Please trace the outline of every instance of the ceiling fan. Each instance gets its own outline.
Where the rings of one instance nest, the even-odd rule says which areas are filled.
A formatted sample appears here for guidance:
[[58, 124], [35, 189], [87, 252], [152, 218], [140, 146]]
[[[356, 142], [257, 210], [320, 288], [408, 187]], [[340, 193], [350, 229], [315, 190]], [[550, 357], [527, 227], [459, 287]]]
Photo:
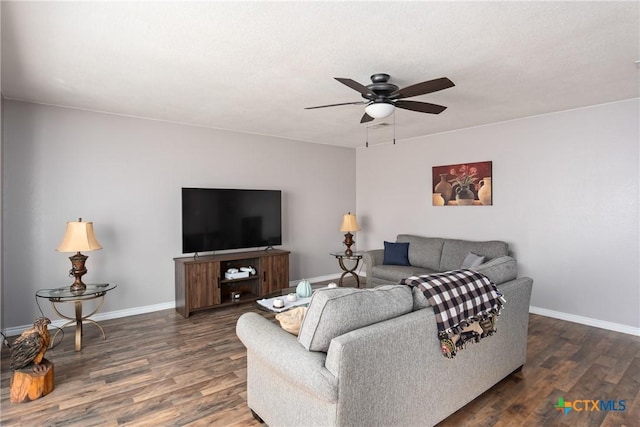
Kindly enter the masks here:
[[360, 123], [366, 123], [378, 118], [383, 118], [392, 114], [395, 108], [399, 108], [423, 113], [438, 114], [444, 111], [447, 107], [430, 103], [404, 100], [406, 98], [427, 94], [455, 86], [452, 81], [445, 77], [419, 83], [399, 89], [397, 85], [389, 83], [390, 75], [383, 73], [378, 73], [371, 76], [372, 83], [366, 86], [347, 78], [334, 78], [338, 81], [360, 93], [365, 101], [350, 102], [310, 107], [304, 109], [312, 109], [348, 105], [368, 104], [361, 119]]

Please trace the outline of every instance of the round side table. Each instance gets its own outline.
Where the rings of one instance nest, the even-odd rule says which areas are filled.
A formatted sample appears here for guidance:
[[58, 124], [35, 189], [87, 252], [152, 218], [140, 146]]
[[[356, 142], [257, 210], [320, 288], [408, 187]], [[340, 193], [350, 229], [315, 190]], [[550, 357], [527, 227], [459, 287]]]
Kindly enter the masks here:
[[[339, 282], [339, 286], [342, 286], [342, 282], [345, 275], [350, 274], [353, 276], [356, 282], [356, 287], [359, 288], [360, 286], [359, 277], [355, 271], [358, 267], [359, 263], [363, 256], [363, 252], [356, 251], [351, 254], [353, 255], [348, 255], [343, 252], [333, 252], [329, 254], [339, 260], [338, 261], [339, 265], [343, 272], [340, 277]], [[351, 267], [346, 266], [344, 260], [354, 261]]]
[[[59, 329], [55, 333], [50, 343], [53, 344], [58, 333], [64, 328], [74, 323], [76, 324], [75, 335], [75, 351], [80, 351], [82, 343], [83, 323], [88, 322], [98, 327], [102, 333], [104, 341], [106, 337], [104, 329], [95, 321], [90, 318], [101, 308], [104, 303], [104, 298], [107, 292], [116, 288], [117, 284], [87, 284], [85, 290], [77, 291], [71, 291], [69, 287], [50, 289], [41, 289], [36, 292], [36, 297], [48, 299], [57, 315], [64, 319], [70, 320]], [[75, 316], [71, 317], [61, 313], [56, 305], [58, 303], [73, 303], [75, 307]], [[83, 302], [100, 298], [99, 303], [91, 313], [83, 315]]]

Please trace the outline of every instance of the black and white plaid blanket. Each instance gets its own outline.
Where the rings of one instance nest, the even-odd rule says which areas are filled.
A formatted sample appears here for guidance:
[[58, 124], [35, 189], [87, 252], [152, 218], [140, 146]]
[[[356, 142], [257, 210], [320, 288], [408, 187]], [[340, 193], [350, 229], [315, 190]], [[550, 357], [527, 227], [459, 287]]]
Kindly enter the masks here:
[[448, 357], [453, 357], [457, 350], [464, 348], [465, 343], [469, 341], [476, 341], [495, 332], [495, 321], [502, 307], [503, 299], [495, 284], [482, 274], [468, 269], [464, 269], [426, 275], [405, 278], [399, 283], [414, 287], [419, 287], [433, 308], [436, 316], [438, 332], [443, 353]]

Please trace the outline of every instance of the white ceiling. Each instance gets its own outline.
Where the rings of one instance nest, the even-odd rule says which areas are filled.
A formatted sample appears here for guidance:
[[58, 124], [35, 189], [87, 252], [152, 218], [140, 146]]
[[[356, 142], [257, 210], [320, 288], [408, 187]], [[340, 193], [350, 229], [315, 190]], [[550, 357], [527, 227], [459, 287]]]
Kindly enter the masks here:
[[[395, 114], [397, 140], [495, 122], [638, 97], [639, 90], [640, 28], [639, 2], [158, 2], [2, 2], [2, 94], [6, 98], [135, 116], [348, 147], [364, 146], [366, 128], [359, 123], [364, 107], [359, 105], [310, 110], [303, 107], [362, 100], [357, 92], [335, 81], [332, 77], [348, 77], [366, 85], [372, 73], [386, 72], [399, 87], [445, 76], [457, 84], [453, 88], [411, 99], [449, 106], [440, 116], [399, 110]], [[390, 141], [393, 126], [373, 126], [368, 131], [370, 144]]]

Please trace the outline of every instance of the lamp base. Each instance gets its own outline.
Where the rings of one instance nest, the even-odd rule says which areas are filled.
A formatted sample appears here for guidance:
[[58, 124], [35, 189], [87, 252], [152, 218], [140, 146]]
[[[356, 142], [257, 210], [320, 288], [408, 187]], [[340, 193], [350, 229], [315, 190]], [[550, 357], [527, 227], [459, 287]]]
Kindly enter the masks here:
[[75, 292], [83, 291], [86, 289], [86, 285], [82, 281], [81, 277], [88, 272], [85, 266], [85, 262], [88, 257], [82, 254], [78, 251], [77, 253], [69, 258], [71, 260], [72, 266], [71, 270], [69, 271], [69, 275], [75, 277], [75, 281], [70, 285], [70, 291]]
[[352, 252], [351, 247], [355, 242], [353, 239], [353, 235], [349, 232], [348, 231], [345, 235], [345, 239], [343, 243], [348, 248], [344, 251], [346, 256], [352, 256], [353, 254], [353, 250]]

